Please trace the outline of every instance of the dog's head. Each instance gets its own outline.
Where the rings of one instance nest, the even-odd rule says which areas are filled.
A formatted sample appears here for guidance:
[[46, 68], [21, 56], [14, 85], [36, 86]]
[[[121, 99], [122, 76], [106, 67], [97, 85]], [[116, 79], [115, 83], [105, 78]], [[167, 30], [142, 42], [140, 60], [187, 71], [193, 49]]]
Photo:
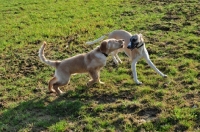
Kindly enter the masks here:
[[142, 34], [135, 34], [137, 35], [133, 35], [130, 39], [130, 42], [127, 47], [129, 49], [133, 50], [135, 48], [139, 48], [143, 46], [144, 44], [144, 40], [142, 36]]
[[124, 44], [125, 41], [122, 39], [107, 39], [105, 40], [101, 43], [100, 48], [101, 52], [108, 54], [109, 53], [113, 51], [118, 49], [123, 48]]

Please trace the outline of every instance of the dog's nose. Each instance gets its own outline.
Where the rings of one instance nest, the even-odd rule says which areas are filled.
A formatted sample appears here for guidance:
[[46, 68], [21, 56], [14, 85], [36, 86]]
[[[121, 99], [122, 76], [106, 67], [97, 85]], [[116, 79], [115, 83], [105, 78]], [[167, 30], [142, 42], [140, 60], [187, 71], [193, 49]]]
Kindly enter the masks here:
[[129, 49], [131, 49], [131, 43], [129, 43], [127, 47]]

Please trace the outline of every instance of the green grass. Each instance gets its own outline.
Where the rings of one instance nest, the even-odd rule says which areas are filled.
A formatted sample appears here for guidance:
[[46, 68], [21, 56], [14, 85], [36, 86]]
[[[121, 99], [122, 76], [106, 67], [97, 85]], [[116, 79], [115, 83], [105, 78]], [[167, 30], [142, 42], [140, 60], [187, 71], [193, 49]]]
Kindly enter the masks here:
[[[171, 1], [163, 0], [146, 0], [142, 1], [138, 0], [113, 0], [109, 1], [103, 0], [66, 0], [31, 0], [0, 0], [0, 92], [0, 131], [107, 131], [200, 131], [200, 73], [200, 8], [198, 0], [175, 0]], [[93, 46], [89, 46], [85, 44], [86, 41], [95, 39], [116, 29], [124, 29], [132, 33], [142, 33], [145, 39], [147, 49], [154, 64], [164, 73], [168, 75], [168, 78], [163, 78], [150, 68], [144, 60], [140, 60], [137, 65], [138, 79], [144, 83], [141, 85], [136, 85], [132, 77], [131, 66], [129, 60], [124, 53], [118, 54], [124, 63], [116, 67], [110, 56], [108, 57], [107, 64], [101, 71], [101, 79], [106, 85], [96, 84], [89, 88], [85, 85], [89, 78], [88, 74], [78, 74], [71, 77], [70, 84], [60, 88], [67, 93], [59, 97], [54, 94], [49, 94], [47, 89], [48, 81], [54, 73], [54, 69], [40, 62], [38, 55], [38, 50], [44, 40], [48, 43], [45, 53], [47, 58], [55, 60], [57, 59], [61, 60], [71, 56], [92, 50], [97, 44]]]

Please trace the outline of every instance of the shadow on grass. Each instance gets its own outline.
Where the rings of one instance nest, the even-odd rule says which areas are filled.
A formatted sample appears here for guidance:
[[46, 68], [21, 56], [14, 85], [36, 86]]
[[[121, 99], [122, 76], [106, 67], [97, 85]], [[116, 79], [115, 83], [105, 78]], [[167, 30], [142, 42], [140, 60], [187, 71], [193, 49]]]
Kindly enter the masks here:
[[18, 131], [22, 130], [29, 131], [42, 131], [47, 129], [54, 124], [55, 124], [65, 118], [72, 119], [75, 117], [77, 117], [81, 107], [82, 107], [83, 103], [82, 102], [77, 100], [73, 100], [67, 101], [61, 97], [59, 97], [51, 102], [49, 102], [49, 95], [48, 97], [40, 98], [35, 98], [31, 100], [23, 102], [16, 107], [11, 109], [6, 110], [5, 112], [1, 114], [0, 119], [0, 131]]
[[[2, 112], [0, 116], [0, 131], [44, 131], [48, 130], [51, 126], [55, 126], [56, 123], [58, 123], [63, 120], [67, 120], [67, 124], [70, 122], [77, 122], [77, 120], [82, 114], [82, 110], [84, 110], [83, 106], [87, 106], [91, 101], [97, 102], [100, 104], [114, 103], [116, 100], [121, 99], [126, 99], [131, 100], [135, 97], [132, 97], [133, 93], [128, 90], [129, 91], [120, 92], [119, 94], [103, 93], [96, 93], [96, 90], [93, 89], [94, 91], [88, 95], [89, 89], [85, 87], [81, 88], [78, 88], [74, 91], [70, 91], [70, 90], [63, 95], [55, 98], [55, 94], [54, 93], [43, 97], [36, 96], [34, 99], [28, 100], [18, 104], [17, 106], [13, 108], [9, 108]], [[127, 106], [130, 110], [126, 111], [126, 107], [121, 110], [121, 108], [116, 108], [118, 112], [131, 112], [133, 106]], [[113, 111], [116, 109], [114, 108], [108, 108], [108, 110]], [[89, 111], [85, 109], [87, 113], [88, 112], [94, 113], [94, 111]], [[134, 106], [134, 110], [139, 108], [137, 107], [139, 106]]]

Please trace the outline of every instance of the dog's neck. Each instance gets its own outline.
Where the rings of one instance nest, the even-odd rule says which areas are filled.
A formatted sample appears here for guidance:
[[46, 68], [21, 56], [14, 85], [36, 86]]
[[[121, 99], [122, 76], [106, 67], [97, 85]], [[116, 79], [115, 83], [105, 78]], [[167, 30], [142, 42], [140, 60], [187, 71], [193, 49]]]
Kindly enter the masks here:
[[97, 50], [102, 53], [105, 57], [108, 57], [108, 54], [101, 51], [101, 48], [100, 50], [99, 46]]
[[142, 55], [143, 50], [145, 46], [145, 43], [142, 43], [141, 45], [136, 48], [141, 55]]

